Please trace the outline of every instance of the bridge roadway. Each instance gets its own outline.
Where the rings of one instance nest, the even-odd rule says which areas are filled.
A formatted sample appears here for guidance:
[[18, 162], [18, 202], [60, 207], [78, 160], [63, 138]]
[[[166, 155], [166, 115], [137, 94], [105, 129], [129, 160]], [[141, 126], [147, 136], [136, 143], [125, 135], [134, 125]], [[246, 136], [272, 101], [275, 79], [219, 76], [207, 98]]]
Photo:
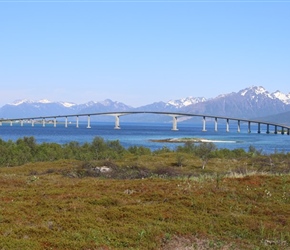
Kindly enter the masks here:
[[31, 121], [32, 126], [34, 126], [35, 120], [42, 120], [42, 124], [44, 128], [47, 119], [53, 119], [54, 128], [57, 123], [57, 118], [65, 118], [65, 127], [69, 126], [68, 125], [68, 117], [76, 117], [76, 127], [79, 128], [79, 117], [87, 116], [87, 128], [91, 128], [91, 122], [90, 120], [91, 116], [96, 116], [107, 115], [115, 117], [115, 129], [120, 129], [120, 116], [126, 115], [141, 114], [154, 114], [172, 116], [172, 130], [178, 130], [177, 126], [177, 122], [178, 117], [202, 117], [202, 131], [206, 131], [206, 118], [214, 119], [215, 124], [214, 127], [215, 131], [218, 131], [218, 120], [226, 120], [226, 131], [229, 132], [229, 121], [237, 121], [237, 132], [240, 132], [240, 125], [242, 121], [248, 123], [248, 132], [251, 133], [251, 124], [257, 124], [258, 128], [257, 133], [261, 133], [261, 125], [266, 125], [266, 133], [269, 134], [270, 132], [270, 126], [274, 127], [274, 134], [278, 134], [278, 128], [282, 129], [281, 130], [281, 134], [287, 133], [288, 136], [290, 133], [290, 126], [282, 124], [268, 122], [256, 120], [245, 119], [229, 117], [200, 114], [183, 113], [167, 112], [141, 111], [128, 111], [124, 112], [106, 112], [96, 113], [76, 114], [66, 115], [46, 116], [32, 117], [20, 118], [4, 119], [0, 119], [0, 126], [2, 126], [2, 123], [7, 122], [12, 126], [14, 122], [20, 122], [22, 127], [25, 121]]

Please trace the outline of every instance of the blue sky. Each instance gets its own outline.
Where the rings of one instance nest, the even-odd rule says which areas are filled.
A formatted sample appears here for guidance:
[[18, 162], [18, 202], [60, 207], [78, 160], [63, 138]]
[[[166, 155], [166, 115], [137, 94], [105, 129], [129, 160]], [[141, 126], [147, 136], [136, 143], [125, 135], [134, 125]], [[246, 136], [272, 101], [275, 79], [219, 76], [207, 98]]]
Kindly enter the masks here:
[[215, 97], [220, 94], [234, 92], [253, 85], [263, 86], [270, 92], [277, 90], [290, 93], [290, 1], [133, 1], [6, 1], [0, 0], [0, 106], [24, 98], [35, 100], [46, 98], [52, 101], [68, 101], [78, 103], [84, 103], [88, 101], [101, 101], [108, 98], [136, 107], [157, 101], [166, 101], [191, 96]]

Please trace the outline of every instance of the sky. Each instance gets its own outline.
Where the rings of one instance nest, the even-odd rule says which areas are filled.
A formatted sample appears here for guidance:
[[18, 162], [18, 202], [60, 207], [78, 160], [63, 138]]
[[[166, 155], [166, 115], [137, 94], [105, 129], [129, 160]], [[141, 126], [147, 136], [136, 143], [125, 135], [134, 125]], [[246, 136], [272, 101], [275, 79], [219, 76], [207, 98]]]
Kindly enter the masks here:
[[290, 93], [290, 1], [253, 1], [249, 0], [233, 1], [193, 1], [165, 1], [143, 0], [127, 1], [117, 0], [97, 1], [17, 0], [0, 0], [0, 106], [20, 99], [60, 101], [74, 102], [78, 104], [109, 99], [137, 107], [159, 101], [175, 100], [190, 96], [211, 98], [219, 95], [238, 91], [251, 86], [264, 86], [270, 93], [279, 90], [284, 93]]

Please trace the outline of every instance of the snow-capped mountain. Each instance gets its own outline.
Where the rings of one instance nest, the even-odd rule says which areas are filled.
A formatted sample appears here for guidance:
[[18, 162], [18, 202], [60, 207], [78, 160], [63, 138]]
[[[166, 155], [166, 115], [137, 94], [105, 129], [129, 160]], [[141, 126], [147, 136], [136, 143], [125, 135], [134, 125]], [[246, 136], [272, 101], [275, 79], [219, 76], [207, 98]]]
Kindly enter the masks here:
[[200, 113], [215, 115], [235, 117], [244, 118], [252, 118], [266, 116], [273, 114], [276, 114], [288, 111], [290, 111], [290, 98], [286, 99], [288, 95], [280, 94], [279, 90], [271, 94], [264, 88], [260, 86], [254, 86], [235, 92], [227, 94], [223, 94], [211, 99], [201, 103], [198, 103], [194, 105], [189, 105], [183, 110], [187, 112]]
[[205, 102], [206, 100], [206, 98], [202, 97], [186, 97], [188, 98], [184, 98], [176, 100], [171, 100], [167, 102], [162, 102], [164, 101], [157, 102], [136, 108], [136, 111], [151, 111], [172, 112], [177, 112], [181, 109], [188, 106], [199, 103], [200, 102]]
[[271, 96], [268, 91], [267, 91], [261, 86], [252, 86], [252, 87], [244, 89], [244, 90], [239, 91], [239, 93], [241, 96], [245, 96], [249, 94], [253, 96], [253, 97], [259, 95], [263, 95], [263, 94], [271, 98]]
[[106, 100], [99, 102], [91, 101], [84, 104], [81, 104], [77, 106], [78, 113], [93, 113], [102, 112], [127, 111], [133, 109], [133, 108], [123, 103], [115, 101], [109, 100], [111, 99], [106, 99]]
[[18, 100], [10, 104], [7, 104], [0, 108], [0, 117], [7, 118], [27, 117], [48, 116], [56, 115], [61, 114], [72, 114], [74, 113], [74, 109], [72, 108], [76, 106], [76, 104], [68, 102], [53, 102], [46, 99], [35, 101], [25, 99], [23, 100]]
[[[141, 111], [151, 111], [174, 112], [191, 113], [244, 118], [248, 118], [269, 117], [281, 113], [290, 111], [290, 93], [285, 94], [277, 90], [271, 93], [261, 86], [252, 86], [239, 91], [226, 94], [222, 94], [214, 98], [208, 99], [201, 97], [188, 97], [175, 100], [155, 102], [144, 106], [134, 108], [123, 103], [107, 99], [103, 101], [92, 101], [82, 104], [77, 104], [70, 102], [53, 102], [45, 99], [37, 101], [33, 101], [25, 99], [16, 101], [10, 104], [7, 104], [0, 108], [0, 117], [5, 118], [13, 118], [46, 116], [61, 115], [80, 114], [104, 112]], [[134, 116], [124, 116], [125, 120], [132, 119], [133, 122], [139, 120]], [[171, 118], [166, 117], [164, 121]]]
[[[30, 104], [34, 106], [45, 104], [53, 103], [55, 103], [46, 99], [44, 99], [37, 101], [33, 101], [28, 99], [25, 99], [21, 100], [17, 100], [10, 104], [7, 105], [17, 106], [25, 104]], [[76, 105], [75, 103], [67, 102], [55, 102], [65, 107], [71, 107]]]
[[253, 99], [257, 98], [257, 96], [263, 96], [275, 100], [273, 99], [277, 99], [288, 105], [289, 103], [290, 105], [290, 93], [286, 94], [283, 93], [278, 90], [272, 93], [269, 93], [264, 87], [258, 86], [260, 87], [254, 86], [251, 87], [240, 91], [238, 92], [243, 96], [251, 96], [252, 100]]
[[7, 104], [0, 108], [0, 117], [7, 118], [19, 118], [44, 116], [65, 115], [85, 113], [96, 113], [100, 112], [121, 111], [127, 111], [132, 108], [120, 102], [115, 102], [108, 99], [101, 102], [97, 102], [91, 101], [84, 104], [77, 104], [70, 102], [53, 102], [45, 99], [37, 101], [33, 101], [26, 99], [22, 100], [18, 100], [10, 104]]

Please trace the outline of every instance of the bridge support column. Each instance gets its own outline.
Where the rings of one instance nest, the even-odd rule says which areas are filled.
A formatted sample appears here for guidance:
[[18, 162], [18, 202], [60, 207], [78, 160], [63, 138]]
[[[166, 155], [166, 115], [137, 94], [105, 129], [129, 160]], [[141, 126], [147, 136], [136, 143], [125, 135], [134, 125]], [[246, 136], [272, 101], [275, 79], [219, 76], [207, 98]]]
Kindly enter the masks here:
[[114, 129], [120, 129], [120, 120], [119, 115], [115, 115], [115, 125]]
[[56, 117], [54, 117], [54, 127], [56, 127]]
[[90, 123], [90, 115], [88, 115], [87, 128], [91, 128]]
[[43, 117], [42, 122], [43, 127], [45, 127], [45, 119]]
[[79, 118], [80, 117], [76, 116], [76, 128], [79, 128]]
[[229, 119], [227, 119], [226, 122], [226, 132], [229, 132]]
[[269, 128], [269, 124], [267, 124], [267, 129], [266, 133], [269, 134], [270, 133]]
[[215, 118], [215, 132], [219, 131], [218, 130], [218, 125], [217, 118]]
[[21, 126], [23, 126], [23, 120], [21, 120]]
[[275, 125], [275, 129], [274, 134], [275, 134], [279, 133], [277, 131], [277, 125]]
[[172, 128], [173, 131], [177, 131], [178, 130], [177, 125], [177, 116], [172, 116], [173, 119]]
[[2, 126], [2, 121], [0, 121], [0, 126]]
[[248, 125], [248, 133], [251, 133], [251, 122], [249, 120]]
[[281, 127], [281, 134], [284, 135], [284, 127]]
[[260, 126], [262, 124], [258, 123], [258, 131], [256, 132], [261, 133]]
[[33, 118], [31, 122], [32, 127], [34, 127], [34, 124], [35, 122]]
[[290, 129], [288, 127], [287, 131], [287, 135], [290, 135]]
[[240, 133], [240, 120], [238, 120], [238, 125], [237, 132]]
[[10, 126], [14, 125], [13, 124], [11, 120], [10, 122]]
[[207, 117], [203, 116], [203, 127], [202, 131], [205, 132], [206, 130], [206, 118]]
[[69, 118], [65, 117], [65, 128], [69, 127], [68, 126], [68, 119]]

